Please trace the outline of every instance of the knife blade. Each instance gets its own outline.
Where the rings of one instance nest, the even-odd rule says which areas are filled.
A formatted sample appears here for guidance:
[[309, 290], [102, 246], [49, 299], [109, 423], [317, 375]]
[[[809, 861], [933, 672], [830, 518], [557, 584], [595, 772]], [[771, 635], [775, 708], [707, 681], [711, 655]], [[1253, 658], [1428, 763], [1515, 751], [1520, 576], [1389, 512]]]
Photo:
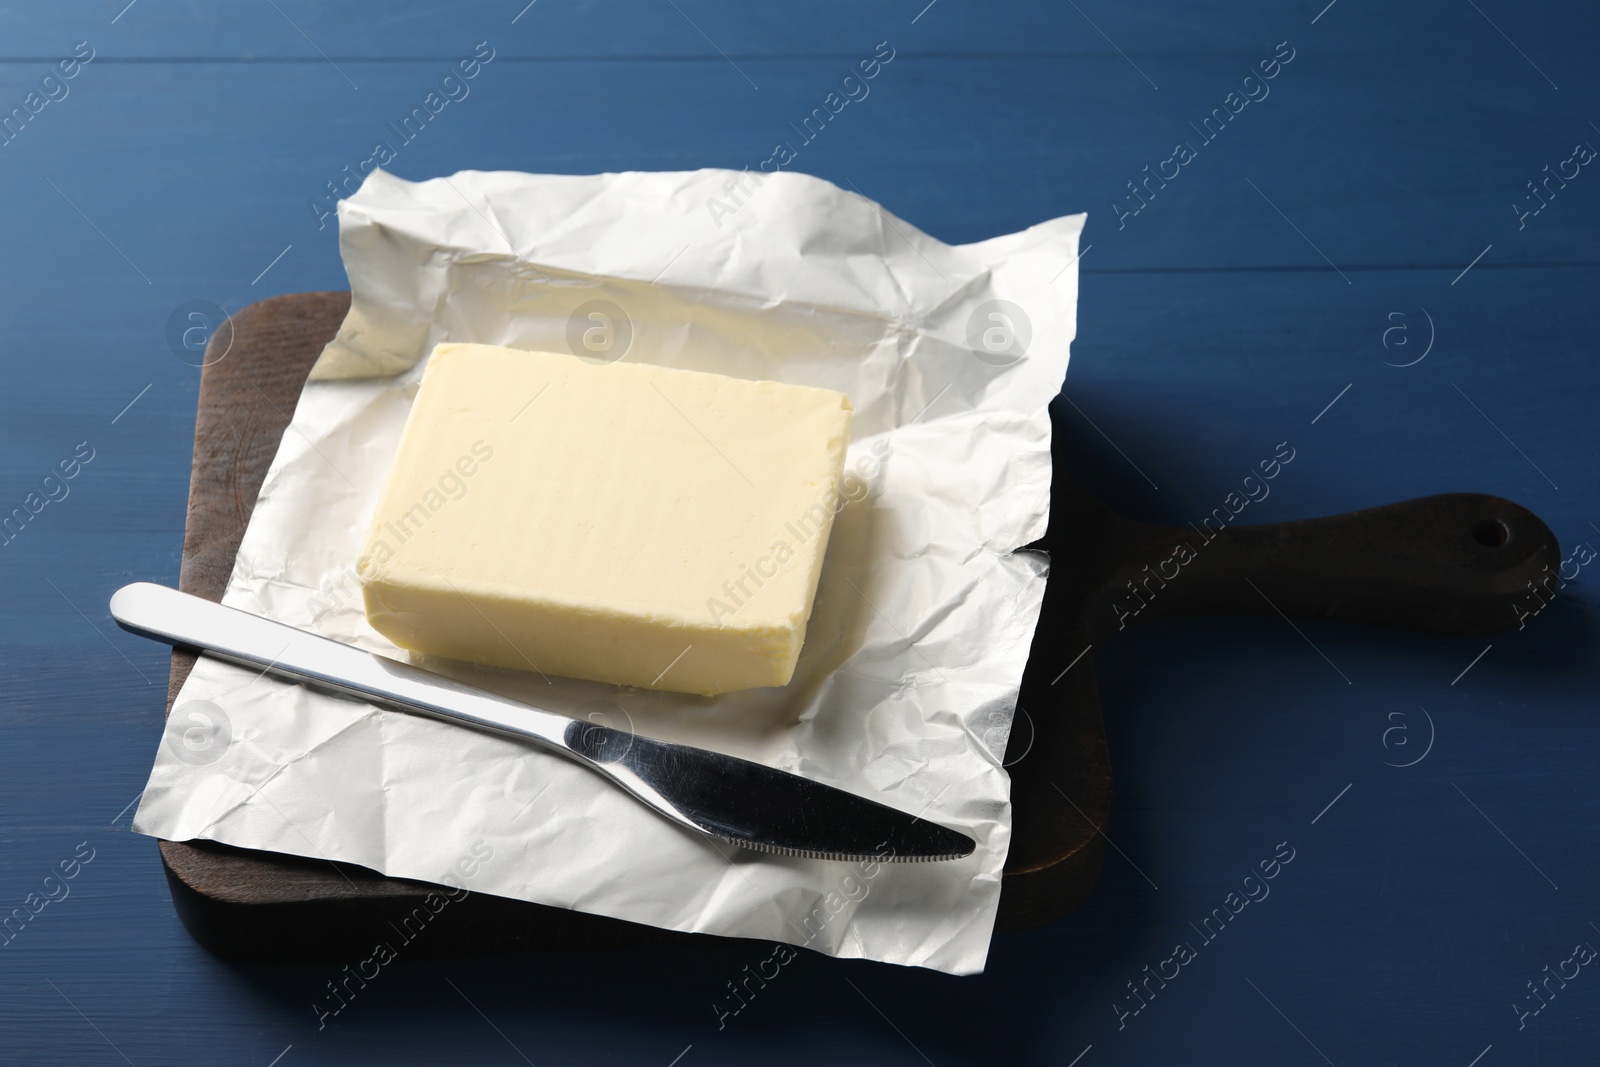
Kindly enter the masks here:
[[508, 699], [408, 664], [154, 583], [133, 583], [118, 590], [110, 600], [110, 613], [121, 627], [133, 633], [383, 707], [522, 740], [572, 760], [597, 773], [685, 831], [757, 851], [830, 860], [926, 861], [965, 858], [976, 843], [964, 834], [844, 790], [746, 760], [570, 718]]

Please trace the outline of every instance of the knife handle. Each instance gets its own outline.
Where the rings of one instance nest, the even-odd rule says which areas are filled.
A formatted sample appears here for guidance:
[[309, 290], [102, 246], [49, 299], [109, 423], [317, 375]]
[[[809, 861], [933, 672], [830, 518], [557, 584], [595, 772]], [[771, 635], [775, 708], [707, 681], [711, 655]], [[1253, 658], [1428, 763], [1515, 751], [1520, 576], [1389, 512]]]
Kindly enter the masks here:
[[213, 657], [387, 707], [526, 740], [590, 766], [594, 762], [568, 744], [566, 737], [573, 720], [501, 698], [451, 679], [292, 627], [154, 583], [133, 583], [118, 590], [110, 601], [111, 616], [126, 630], [170, 644], [196, 648]]
[[1221, 519], [1190, 528], [1167, 528], [1130, 522], [1118, 532], [1128, 539], [1120, 561], [1100, 586], [1098, 610], [1091, 612], [1101, 636], [1158, 618], [1203, 612], [1265, 612], [1387, 624], [1446, 633], [1477, 634], [1522, 627], [1554, 593], [1561, 556], [1557, 540], [1545, 524], [1529, 510], [1502, 498], [1479, 494], [1445, 494], [1313, 520], [1215, 529]]

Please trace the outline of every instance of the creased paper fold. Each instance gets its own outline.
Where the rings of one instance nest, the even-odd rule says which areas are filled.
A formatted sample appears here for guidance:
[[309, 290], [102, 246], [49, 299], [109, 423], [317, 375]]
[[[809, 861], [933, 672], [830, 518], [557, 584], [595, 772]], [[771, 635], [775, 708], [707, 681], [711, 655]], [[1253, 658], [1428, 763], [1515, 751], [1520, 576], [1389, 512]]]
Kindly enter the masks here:
[[339, 699], [202, 658], [178, 697], [134, 825], [140, 832], [344, 861], [411, 878], [681, 930], [782, 941], [828, 953], [972, 974], [984, 967], [1010, 834], [1009, 779], [1000, 764], [1045, 584], [1045, 560], [1016, 550], [1044, 533], [1051, 475], [1047, 403], [1060, 387], [1075, 331], [1080, 214], [972, 245], [946, 246], [862, 197], [806, 175], [743, 176], [729, 214], [729, 171], [571, 176], [468, 172], [414, 184], [377, 171], [339, 208], [341, 246], [353, 293], [352, 311], [307, 382], [244, 537], [224, 603], [403, 659], [407, 656], [366, 625], [352, 568], [429, 351], [440, 341], [482, 342], [821, 386], [848, 393], [855, 408], [847, 470], [859, 490], [838, 514], [801, 660], [792, 685], [702, 699], [432, 661], [425, 666], [552, 710], [757, 760], [863, 794], [963, 830], [979, 842], [971, 858], [942, 864], [838, 863], [758, 854], [692, 839], [580, 766], [511, 741]]

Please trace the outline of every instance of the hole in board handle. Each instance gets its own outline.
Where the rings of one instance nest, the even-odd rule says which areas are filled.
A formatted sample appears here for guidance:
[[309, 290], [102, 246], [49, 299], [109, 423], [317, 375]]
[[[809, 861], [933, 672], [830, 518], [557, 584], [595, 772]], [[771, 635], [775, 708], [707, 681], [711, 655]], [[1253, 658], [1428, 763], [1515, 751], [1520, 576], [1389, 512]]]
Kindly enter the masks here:
[[1474, 524], [1471, 531], [1473, 538], [1479, 543], [1487, 547], [1500, 547], [1508, 542], [1510, 531], [1504, 522], [1498, 519], [1483, 519]]

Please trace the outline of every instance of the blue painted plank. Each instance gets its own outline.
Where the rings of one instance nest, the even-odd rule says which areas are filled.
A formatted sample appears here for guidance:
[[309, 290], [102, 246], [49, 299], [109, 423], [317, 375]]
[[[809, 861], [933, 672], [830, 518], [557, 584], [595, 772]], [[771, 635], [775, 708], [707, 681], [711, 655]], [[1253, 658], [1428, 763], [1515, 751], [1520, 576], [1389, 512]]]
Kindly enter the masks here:
[[[1579, 978], [1521, 1027], [1511, 1005], [1593, 931], [1583, 905], [1595, 881], [1596, 579], [1588, 567], [1526, 631], [1477, 642], [1267, 618], [1174, 622], [1125, 637], [1098, 660], [1117, 780], [1107, 872], [1083, 910], [1042, 931], [998, 937], [987, 975], [969, 981], [802, 957], [722, 1030], [709, 1006], [759, 949], [396, 964], [321, 1031], [310, 1007], [338, 968], [230, 968], [196, 950], [172, 915], [153, 846], [125, 829], [157, 735], [165, 654], [112, 630], [104, 600], [124, 580], [176, 580], [197, 374], [167, 349], [167, 316], [194, 297], [236, 307], [267, 294], [344, 285], [335, 242], [307, 205], [482, 39], [496, 59], [401, 153], [394, 170], [415, 179], [470, 166], [565, 172], [756, 165], [878, 40], [892, 41], [897, 57], [797, 160], [798, 168], [860, 189], [943, 240], [974, 240], [1088, 209], [1079, 340], [1058, 425], [1083, 484], [1137, 516], [1180, 523], [1207, 511], [1281, 439], [1298, 453], [1251, 520], [1286, 520], [1444, 490], [1489, 490], [1531, 505], [1566, 546], [1598, 544], [1596, 208], [1587, 167], [1521, 228], [1510, 204], [1594, 131], [1593, 13], [1564, 4], [1022, 4], [555, 4], [487, 3], [405, 8], [284, 2], [211, 6], [142, 1], [0, 8], [0, 106], [21, 102], [53, 58], [90, 39], [97, 58], [0, 153], [8, 253], [0, 311], [0, 503], [18, 500], [82, 440], [97, 456], [0, 558], [0, 736], [10, 757], [0, 784], [0, 906], [21, 904], [82, 841], [97, 857], [6, 946], [0, 1056], [5, 1062], [318, 1062], [563, 1061], [1072, 1063], [1193, 1062], [1472, 1062], [1586, 1062], [1600, 1023], [1595, 996]], [[1296, 58], [1119, 231], [1115, 199], [1285, 39]], [[1285, 839], [1296, 858], [1213, 944], [1190, 930]], [[1197, 958], [1134, 1016], [1127, 986], [1189, 938]], [[1421, 744], [1428, 708], [1435, 746], [1417, 766], [1398, 769], [1398, 735]]]
[[[327, 5], [305, 0], [207, 5], [165, 0], [100, 0], [48, 7], [12, 3], [0, 6], [6, 37], [0, 58], [55, 56], [80, 39], [89, 39], [108, 56], [164, 60], [279, 59], [326, 65], [324, 58], [389, 61], [399, 57], [456, 55], [447, 35], [492, 40], [506, 55], [528, 57], [731, 57], [854, 54], [865, 44], [900, 34], [913, 51], [1014, 56], [1040, 52], [1128, 57], [1141, 65], [1167, 55], [1217, 55], [1313, 33], [1344, 54], [1399, 57], [1418, 63], [1511, 59], [1535, 82], [1543, 70], [1559, 84], [1580, 75], [1587, 44], [1581, 30], [1587, 13], [1554, 0], [1524, 4], [1382, 6], [1308, 0], [1285, 4], [1256, 0], [1208, 0], [1182, 5], [1157, 2], [987, 5], [967, 0], [902, 0], [868, 3], [828, 0], [791, 5], [750, 5], [731, 0], [582, 2], [479, 0], [391, 9], [368, 4]], [[1413, 44], [1424, 37], [1450, 45], [1419, 55]]]
[[[797, 168], [857, 186], [944, 240], [974, 240], [1072, 210], [1088, 210], [1097, 268], [1288, 266], [1356, 272], [1369, 267], [1421, 264], [1460, 270], [1491, 245], [1483, 263], [1590, 262], [1599, 201], [1572, 152], [1579, 141], [1600, 141], [1580, 102], [1595, 89], [1590, 65], [1578, 66], [1564, 96], [1539, 80], [1508, 47], [1509, 62], [1474, 52], [1475, 82], [1443, 89], [1445, 56], [1408, 64], [1371, 54], [1358, 61], [1304, 37], [1292, 61], [1209, 143], [1200, 124], [1240, 89], [1249, 66], [1274, 55], [1271, 42], [1226, 55], [1181, 54], [1163, 60], [1163, 91], [1153, 91], [1120, 56], [981, 58], [900, 54], [812, 144], [790, 127], [820, 105], [848, 69], [839, 58], [750, 59], [744, 66], [764, 88], [753, 92], [723, 60], [491, 64], [411, 143], [390, 130], [445, 77], [444, 62], [369, 65], [358, 93], [333, 72], [233, 64], [87, 67], [66, 99], [48, 106], [5, 151], [4, 194], [40, 206], [37, 226], [75, 222], [63, 248], [114, 254], [62, 198], [69, 198], [128, 256], [129, 281], [168, 280], [178, 269], [162, 255], [193, 262], [201, 278], [219, 275], [194, 257], [238, 250], [224, 277], [253, 277], [287, 245], [329, 237], [310, 205], [347, 166], [359, 169], [381, 139], [397, 149], [396, 173], [421, 178], [467, 166], [572, 172], [761, 165], [781, 139], [798, 148]], [[22, 62], [0, 68], [0, 99], [23, 98], [38, 71]], [[163, 123], [130, 120], [123, 100], [158, 101]], [[717, 117], [686, 139], [683, 117], [699, 113]], [[101, 182], [97, 160], [119, 159], [116, 183]], [[1169, 163], [1180, 140], [1195, 149], [1191, 163]], [[1546, 167], [1579, 175], [1565, 186]], [[251, 240], [254, 220], [277, 224]]]

